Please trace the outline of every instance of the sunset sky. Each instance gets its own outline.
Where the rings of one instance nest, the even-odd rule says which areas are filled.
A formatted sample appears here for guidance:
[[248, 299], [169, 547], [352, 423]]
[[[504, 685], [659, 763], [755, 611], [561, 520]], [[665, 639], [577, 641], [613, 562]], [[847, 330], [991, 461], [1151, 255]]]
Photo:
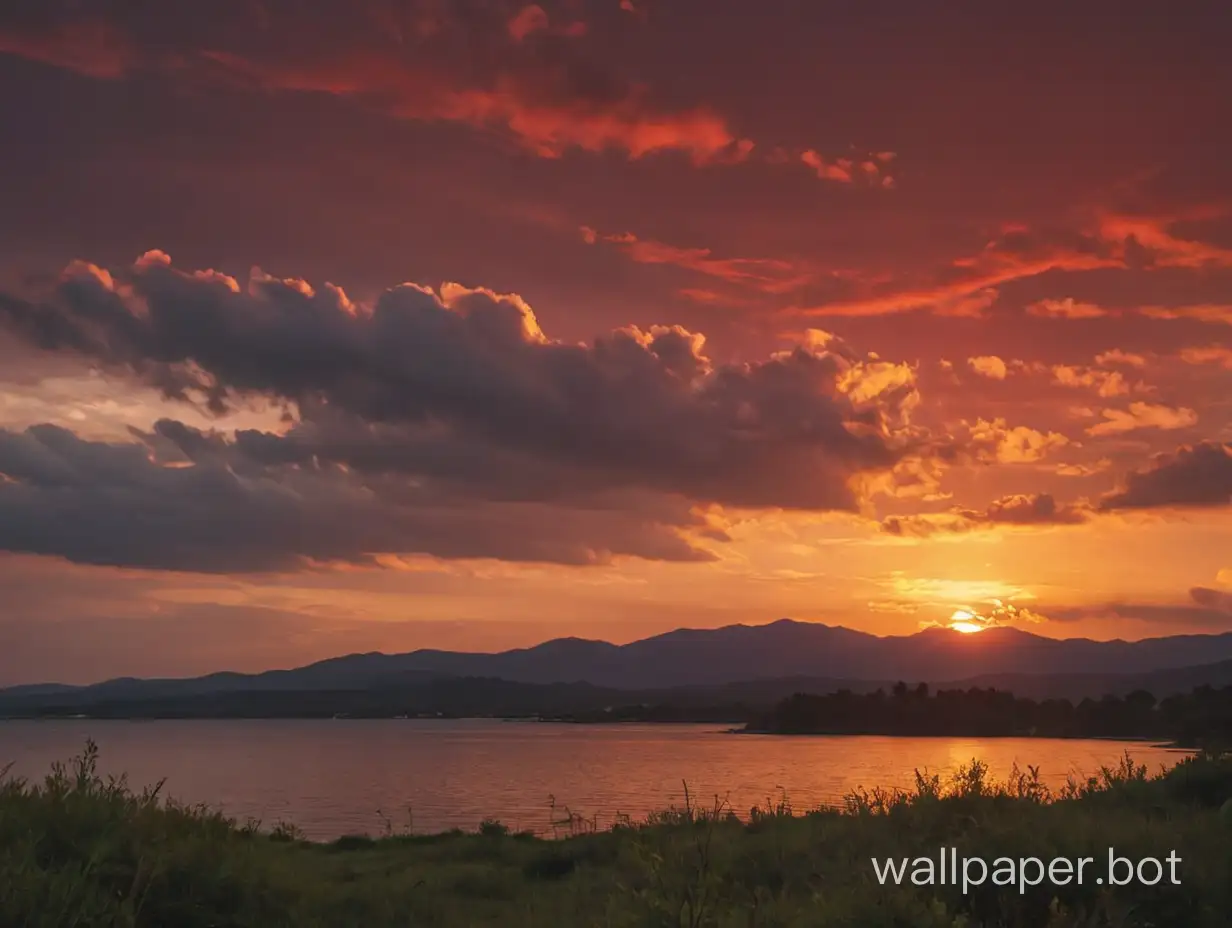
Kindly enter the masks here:
[[275, 668], [359, 650], [499, 650], [568, 634], [622, 642], [673, 629], [798, 618], [894, 635], [961, 618], [1056, 637], [1131, 638], [1232, 629], [1232, 25], [1225, 3], [893, 3], [664, 0], [414, 0], [155, 2], [18, 0], [0, 15], [0, 685]]

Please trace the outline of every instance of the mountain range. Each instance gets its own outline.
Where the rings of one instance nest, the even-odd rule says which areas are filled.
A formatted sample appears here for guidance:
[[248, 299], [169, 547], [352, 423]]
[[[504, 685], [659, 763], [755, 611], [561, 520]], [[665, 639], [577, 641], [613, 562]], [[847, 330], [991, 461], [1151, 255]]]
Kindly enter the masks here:
[[263, 704], [284, 706], [290, 698], [267, 695], [382, 691], [416, 692], [421, 698], [471, 705], [466, 686], [490, 694], [496, 712], [502, 698], [519, 702], [576, 700], [584, 709], [625, 697], [625, 702], [671, 701], [683, 705], [769, 702], [798, 691], [869, 690], [901, 680], [950, 687], [991, 686], [1025, 696], [1078, 698], [1150, 688], [1158, 697], [1204, 684], [1220, 686], [1232, 683], [1232, 634], [1170, 636], [1136, 641], [1047, 638], [1004, 626], [965, 636], [939, 627], [904, 636], [878, 636], [842, 627], [784, 619], [760, 626], [735, 625], [709, 630], [683, 629], [622, 645], [577, 638], [555, 639], [533, 647], [494, 653], [453, 652], [427, 649], [401, 654], [368, 653], [343, 656], [292, 669], [250, 674], [223, 672], [187, 679], [115, 679], [87, 686], [44, 684], [0, 689], [0, 713], [39, 711], [45, 707], [79, 708], [109, 704], [150, 707], [159, 703], [246, 698], [267, 694]]

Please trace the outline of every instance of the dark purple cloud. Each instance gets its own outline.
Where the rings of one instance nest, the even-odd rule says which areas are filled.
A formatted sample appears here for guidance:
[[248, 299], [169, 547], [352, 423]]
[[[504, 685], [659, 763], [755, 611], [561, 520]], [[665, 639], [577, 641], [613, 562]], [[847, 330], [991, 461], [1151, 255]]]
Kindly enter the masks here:
[[1149, 467], [1129, 473], [1123, 488], [1103, 498], [1099, 507], [1105, 510], [1174, 507], [1207, 507], [1226, 506], [1232, 503], [1232, 444], [1205, 441], [1194, 445], [1179, 448], [1175, 453], [1156, 455]]
[[895, 535], [924, 537], [938, 533], [966, 532], [1002, 526], [1038, 526], [1077, 525], [1086, 522], [1090, 516], [1089, 510], [1082, 504], [1059, 504], [1051, 494], [1017, 494], [996, 499], [984, 510], [957, 508], [938, 515], [891, 516], [881, 522], [882, 531]]
[[803, 345], [756, 362], [718, 364], [706, 356], [702, 337], [678, 327], [616, 329], [585, 344], [549, 339], [521, 298], [446, 284], [439, 293], [409, 283], [384, 292], [371, 306], [354, 304], [339, 288], [253, 274], [247, 289], [222, 273], [176, 271], [162, 253], [150, 253], [122, 273], [76, 262], [43, 300], [0, 293], [0, 325], [18, 340], [55, 358], [73, 357], [158, 388], [169, 398], [221, 414], [257, 397], [286, 407], [287, 431], [202, 431], [168, 418], [122, 442], [91, 442], [50, 424], [0, 434], [0, 549], [62, 556], [78, 562], [221, 572], [286, 570], [310, 560], [370, 563], [375, 555], [406, 553], [588, 564], [622, 555], [693, 561], [713, 556], [689, 538], [727, 538], [703, 513], [706, 504], [815, 510], [856, 509], [855, 476], [889, 469], [907, 453], [920, 453], [924, 436], [905, 423], [915, 396], [910, 370], [859, 357], [839, 341]]
[[[218, 458], [160, 464], [157, 449], [138, 442], [116, 443], [85, 441], [59, 426], [42, 425], [19, 432], [0, 430], [0, 551], [58, 556], [77, 563], [216, 573], [287, 571], [318, 561], [375, 565], [378, 555], [420, 553], [446, 558], [480, 558], [590, 565], [624, 555], [675, 561], [707, 560], [713, 556], [686, 540], [681, 532], [691, 530], [721, 538], [684, 501], [630, 494], [589, 507], [475, 500], [406, 482], [363, 481], [337, 466], [270, 467]], [[192, 433], [177, 423], [162, 423], [163, 432]]]
[[76, 265], [48, 298], [38, 302], [0, 293], [0, 325], [40, 350], [81, 355], [106, 368], [139, 378], [175, 399], [199, 401], [220, 414], [244, 397], [259, 396], [295, 407], [302, 424], [285, 437], [249, 434], [239, 439], [247, 455], [290, 463], [312, 456], [374, 472], [426, 473], [497, 481], [538, 471], [551, 494], [553, 482], [592, 488], [652, 490], [720, 504], [825, 510], [855, 508], [849, 480], [856, 473], [890, 467], [900, 458], [911, 437], [899, 428], [915, 390], [909, 378], [887, 378], [836, 341], [823, 348], [803, 346], [755, 362], [716, 364], [706, 356], [702, 337], [678, 327], [617, 329], [586, 344], [559, 342], [543, 334], [530, 308], [519, 297], [446, 285], [439, 294], [410, 283], [385, 291], [371, 307], [355, 306], [341, 290], [255, 275], [247, 290], [222, 274], [178, 272], [162, 254], [152, 254], [117, 276], [91, 265]]
[[1111, 617], [1164, 625], [1225, 629], [1232, 628], [1232, 596], [1224, 592], [1203, 587], [1196, 587], [1188, 591], [1189, 602], [1169, 603], [1112, 602], [1099, 605], [1057, 608], [1041, 608], [1049, 620], [1071, 622], [1100, 617]]

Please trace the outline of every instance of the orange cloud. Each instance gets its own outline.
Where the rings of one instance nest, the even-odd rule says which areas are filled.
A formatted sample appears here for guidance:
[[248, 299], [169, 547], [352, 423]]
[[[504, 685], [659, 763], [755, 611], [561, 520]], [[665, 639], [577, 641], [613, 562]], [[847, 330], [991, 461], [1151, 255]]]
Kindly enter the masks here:
[[734, 296], [703, 288], [678, 288], [675, 293], [683, 298], [699, 304], [717, 306], [728, 306], [732, 307], [749, 305], [749, 301], [740, 297]]
[[968, 359], [969, 366], [978, 374], [991, 379], [1004, 380], [1007, 375], [1007, 366], [1004, 360], [995, 355], [973, 357]]
[[1198, 269], [1209, 267], [1232, 267], [1232, 249], [1194, 240], [1180, 238], [1168, 230], [1181, 221], [1203, 218], [1212, 218], [1223, 213], [1218, 210], [1202, 209], [1194, 213], [1162, 216], [1131, 216], [1106, 213], [1099, 218], [1099, 231], [1102, 238], [1119, 245], [1127, 258], [1135, 262], [1150, 266]]
[[[1107, 269], [1170, 267], [1197, 269], [1208, 267], [1232, 267], [1232, 249], [1180, 238], [1168, 231], [1173, 225], [1194, 216], [1132, 217], [1103, 213], [1085, 228], [1046, 232], [1009, 224], [977, 254], [954, 260], [934, 273], [932, 280], [913, 285], [898, 282], [887, 292], [872, 292], [856, 298], [807, 307], [789, 307], [784, 313], [809, 316], [871, 316], [926, 310], [939, 315], [978, 315], [996, 300], [998, 286], [1056, 271], [1079, 272]], [[1027, 313], [1040, 317], [1078, 319], [1117, 315], [1116, 311], [1071, 299], [1041, 301], [1028, 305]], [[1232, 307], [1191, 307], [1185, 312], [1145, 308], [1139, 312], [1164, 318], [1190, 317], [1232, 323]]]
[[1090, 519], [1092, 512], [1086, 504], [1058, 504], [1050, 494], [1015, 494], [995, 500], [986, 510], [954, 509], [942, 514], [889, 517], [880, 523], [881, 530], [889, 534], [908, 537], [926, 537], [941, 533], [961, 533], [989, 530], [1002, 527], [1039, 527], [1082, 524]]
[[1068, 365], [1053, 365], [1052, 370], [1054, 383], [1061, 386], [1094, 389], [1099, 396], [1106, 398], [1128, 394], [1132, 388], [1119, 371], [1107, 371], [1094, 368], [1084, 368]]
[[408, 120], [457, 122], [477, 128], [504, 130], [525, 147], [542, 157], [558, 157], [571, 147], [592, 152], [618, 150], [635, 160], [653, 153], [672, 150], [688, 153], [695, 163], [745, 160], [753, 143], [735, 137], [721, 116], [703, 107], [674, 111], [655, 107], [644, 88], [629, 87], [590, 96], [579, 92], [566, 68], [531, 67], [503, 71], [486, 87], [462, 86], [447, 75], [414, 66], [367, 49], [301, 67], [252, 61], [226, 52], [206, 52], [205, 56], [236, 76], [242, 76], [271, 91], [320, 92], [338, 96], [383, 99], [390, 115]]
[[859, 497], [867, 501], [878, 495], [882, 495], [897, 499], [915, 499], [926, 501], [948, 499], [950, 494], [941, 493], [940, 482], [946, 469], [944, 463], [933, 457], [915, 457], [904, 459], [887, 471], [863, 474], [856, 481]]
[[858, 298], [809, 307], [789, 307], [784, 313], [811, 316], [873, 316], [924, 310], [947, 316], [979, 316], [997, 300], [1000, 285], [1054, 271], [1084, 271], [1124, 266], [1123, 261], [1091, 236], [1070, 234], [1062, 236], [1041, 235], [1019, 227], [1008, 227], [976, 254], [954, 260], [933, 275], [933, 281], [920, 286], [896, 285], [890, 292], [872, 293]]
[[1055, 473], [1061, 476], [1082, 477], [1090, 476], [1107, 471], [1112, 467], [1112, 461], [1106, 457], [1093, 462], [1084, 464], [1078, 463], [1062, 464], [1055, 467]]
[[1168, 320], [1191, 320], [1208, 323], [1219, 323], [1232, 325], [1232, 304], [1198, 304], [1176, 307], [1146, 306], [1137, 310], [1140, 314], [1149, 318]]
[[824, 160], [815, 150], [806, 150], [801, 155], [801, 161], [815, 171], [819, 178], [849, 184], [853, 182], [853, 162], [849, 159], [841, 158], [832, 162]]
[[[1039, 462], [1053, 450], [1068, 445], [1070, 440], [1058, 432], [1042, 432], [1026, 426], [1009, 427], [1004, 418], [997, 418], [991, 421], [981, 419], [968, 428], [970, 444], [976, 449], [979, 457], [986, 461], [1008, 464]], [[983, 453], [985, 449], [991, 449], [990, 453]]]
[[[559, 55], [509, 54], [490, 68], [492, 77], [478, 83], [465, 69], [440, 56], [434, 62], [426, 55], [407, 56], [401, 46], [335, 47], [330, 53], [302, 59], [246, 56], [224, 49], [195, 49], [176, 59], [177, 66], [193, 65], [199, 76], [228, 81], [246, 81], [270, 92], [314, 92], [352, 98], [382, 107], [389, 115], [406, 120], [455, 122], [481, 129], [505, 132], [524, 147], [544, 157], [557, 157], [572, 148], [593, 152], [617, 150], [634, 159], [662, 151], [683, 151], [696, 163], [745, 161], [754, 143], [737, 137], [720, 115], [705, 107], [674, 109], [656, 106], [645, 87], [622, 82], [606, 75], [580, 78], [578, 64]], [[137, 66], [166, 66], [168, 61], [147, 49], [141, 49], [117, 27], [102, 22], [69, 20], [46, 30], [0, 33], [0, 50], [98, 78], [118, 78]], [[547, 14], [536, 4], [526, 6], [503, 27], [519, 43], [534, 32], [548, 28]], [[560, 31], [567, 35], [579, 35], [585, 24], [576, 23]], [[290, 42], [283, 51], [294, 52]]]
[[1130, 404], [1128, 410], [1107, 409], [1101, 410], [1105, 421], [1086, 428], [1088, 433], [1095, 436], [1118, 434], [1143, 429], [1153, 429], [1172, 430], [1184, 428], [1195, 425], [1199, 418], [1194, 410], [1186, 407], [1171, 407], [1164, 405], [1135, 402]]
[[1050, 369], [1048, 365], [1039, 361], [1025, 361], [1021, 359], [1011, 359], [1008, 363], [1009, 369], [1015, 373], [1026, 374], [1043, 374], [1048, 373]]
[[785, 313], [809, 316], [833, 316], [862, 317], [886, 315], [928, 309], [938, 315], [957, 317], [978, 317], [997, 300], [998, 294], [995, 289], [970, 290], [965, 286], [950, 286], [927, 290], [897, 293], [885, 296], [837, 302], [811, 307], [790, 307]]
[[1215, 364], [1232, 371], [1232, 349], [1218, 344], [1205, 347], [1185, 348], [1179, 354], [1185, 363], [1194, 365]]
[[1111, 311], [1095, 304], [1076, 301], [1070, 297], [1063, 299], [1046, 299], [1031, 304], [1026, 307], [1026, 311], [1030, 314], [1039, 317], [1073, 319], [1098, 318], [1110, 315]]
[[1113, 349], [1096, 355], [1095, 360], [1097, 364], [1108, 366], [1113, 365], [1120, 365], [1141, 368], [1146, 366], [1146, 358], [1139, 354], [1126, 352], [1119, 349]]
[[[632, 233], [604, 234], [584, 225], [579, 232], [587, 244], [606, 243], [618, 246], [630, 259], [637, 263], [671, 265], [723, 280], [729, 283], [751, 286], [769, 293], [781, 293], [806, 283], [812, 275], [800, 272], [793, 263], [780, 259], [758, 258], [715, 258], [709, 248], [680, 247], [650, 239], [641, 239]], [[700, 302], [720, 302], [719, 295], [706, 291], [689, 290], [682, 293], [690, 297], [701, 297]]]
[[[263, 55], [227, 47], [187, 49], [173, 56], [140, 45], [120, 28], [102, 21], [67, 20], [48, 29], [0, 33], [0, 53], [7, 52], [98, 78], [120, 78], [137, 66], [240, 86], [246, 83], [269, 92], [321, 93], [351, 99], [400, 119], [425, 122], [451, 122], [505, 134], [540, 157], [557, 158], [572, 149], [592, 152], [617, 151], [632, 159], [670, 150], [687, 154], [696, 165], [749, 161], [755, 142], [736, 135], [723, 116], [706, 106], [668, 107], [656, 103], [648, 87], [601, 72], [592, 61], [569, 56], [559, 44], [528, 42], [534, 35], [575, 38], [588, 33], [584, 20], [555, 26], [541, 4], [522, 5], [510, 16], [490, 23], [456, 22], [451, 25], [469, 30], [470, 39], [451, 54], [444, 44], [452, 15], [423, 9], [413, 28], [378, 10], [369, 13], [394, 43], [324, 43], [322, 53], [297, 57], [299, 45], [288, 42]], [[889, 188], [895, 184], [887, 172], [893, 151], [826, 160], [811, 149], [798, 157], [826, 179]], [[411, 34], [422, 43], [408, 55], [407, 38]], [[763, 160], [770, 164], [785, 161], [772, 153]], [[289, 30], [303, 28], [303, 22], [288, 21]], [[643, 10], [628, 3], [625, 8], [642, 16]], [[506, 41], [504, 46], [487, 41], [498, 36]], [[265, 27], [270, 27], [270, 13], [262, 12]]]

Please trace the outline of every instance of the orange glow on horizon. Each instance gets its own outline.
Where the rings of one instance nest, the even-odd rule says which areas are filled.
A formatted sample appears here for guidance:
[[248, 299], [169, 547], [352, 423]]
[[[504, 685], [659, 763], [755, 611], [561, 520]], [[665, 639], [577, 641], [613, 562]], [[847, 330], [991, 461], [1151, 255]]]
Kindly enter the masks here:
[[967, 634], [979, 633], [985, 630], [985, 626], [980, 624], [966, 621], [956, 621], [950, 623], [948, 627], [952, 630], [960, 633]]

